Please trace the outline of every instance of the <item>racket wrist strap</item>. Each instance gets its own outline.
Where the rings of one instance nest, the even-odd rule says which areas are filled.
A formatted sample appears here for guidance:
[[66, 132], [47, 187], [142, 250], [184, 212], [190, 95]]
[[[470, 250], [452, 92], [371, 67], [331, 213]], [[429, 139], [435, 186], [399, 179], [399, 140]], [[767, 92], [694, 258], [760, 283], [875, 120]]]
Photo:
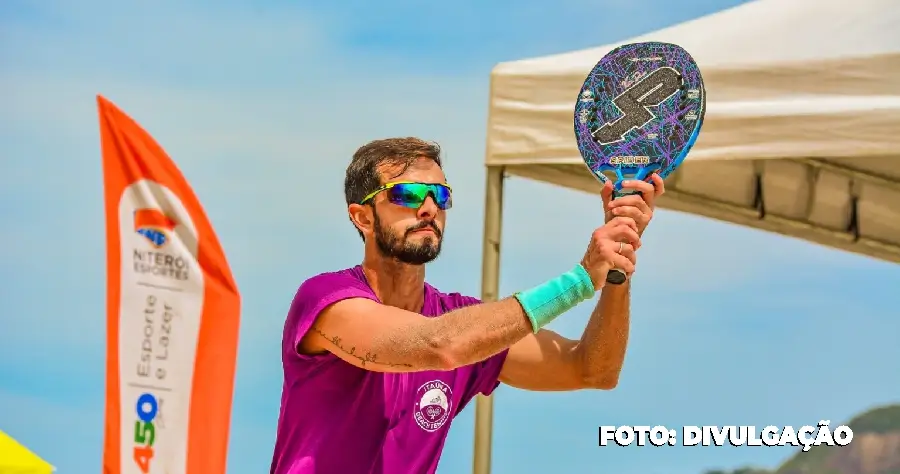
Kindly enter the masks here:
[[594, 285], [589, 274], [582, 265], [578, 264], [572, 270], [531, 289], [516, 293], [515, 297], [519, 302], [530, 321], [535, 333], [565, 312], [576, 306], [580, 303], [593, 297], [595, 293]]

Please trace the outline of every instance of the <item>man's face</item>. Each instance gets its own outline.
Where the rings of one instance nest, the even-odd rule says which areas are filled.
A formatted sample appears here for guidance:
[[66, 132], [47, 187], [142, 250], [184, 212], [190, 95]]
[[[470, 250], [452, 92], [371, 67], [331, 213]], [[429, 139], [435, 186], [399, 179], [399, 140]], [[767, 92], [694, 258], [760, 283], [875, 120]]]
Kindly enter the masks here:
[[[444, 227], [446, 219], [446, 211], [439, 208], [430, 194], [418, 209], [414, 209], [391, 203], [383, 192], [374, 197], [373, 235], [378, 249], [383, 256], [396, 259], [404, 263], [415, 265], [422, 265], [436, 259], [440, 252]], [[444, 173], [436, 163], [427, 159], [419, 159], [402, 174], [397, 176], [399, 168], [386, 166], [379, 170], [381, 176], [392, 177], [385, 182], [408, 181], [427, 183], [445, 183]]]

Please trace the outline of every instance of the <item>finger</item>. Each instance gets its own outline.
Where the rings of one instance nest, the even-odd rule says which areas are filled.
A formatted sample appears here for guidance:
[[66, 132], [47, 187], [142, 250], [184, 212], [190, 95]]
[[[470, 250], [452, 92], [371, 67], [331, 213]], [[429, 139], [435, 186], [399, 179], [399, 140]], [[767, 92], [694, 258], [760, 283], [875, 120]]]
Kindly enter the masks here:
[[639, 227], [635, 219], [629, 216], [621, 216], [612, 218], [606, 225], [611, 227], [622, 226], [626, 226], [632, 228], [635, 232], [639, 232]]
[[665, 193], [665, 185], [663, 179], [658, 173], [654, 172], [650, 176], [652, 184], [654, 185], [655, 192], [655, 196], [658, 197]]
[[615, 252], [627, 258], [631, 262], [636, 264], [636, 258], [637, 256], [635, 248], [630, 244], [621, 244], [621, 251]]
[[614, 187], [611, 182], [607, 181], [604, 185], [601, 191], [601, 196], [603, 203], [603, 208], [608, 209], [610, 204], [613, 199], [612, 199]]
[[649, 205], [652, 210], [655, 200], [655, 190], [654, 185], [646, 181], [640, 180], [629, 180], [622, 183], [622, 188], [637, 191], [642, 196], [644, 201]]
[[623, 189], [630, 189], [638, 192], [642, 194], [647, 193], [653, 194], [654, 190], [654, 185], [649, 182], [641, 180], [636, 180], [632, 179], [623, 181], [622, 186]]
[[615, 215], [615, 209], [626, 206], [636, 207], [646, 214], [651, 214], [652, 210], [651, 206], [646, 201], [644, 197], [640, 195], [627, 195], [619, 198], [610, 203], [611, 212]]
[[609, 239], [617, 242], [622, 242], [633, 245], [635, 249], [639, 249], [641, 246], [640, 238], [637, 230], [629, 226], [617, 226], [609, 230], [607, 236]]
[[616, 207], [611, 211], [616, 218], [620, 217], [632, 219], [637, 225], [639, 228], [646, 225], [649, 221], [649, 209], [645, 212], [637, 207], [631, 206], [624, 206], [622, 207]]
[[636, 267], [635, 263], [625, 256], [620, 254], [616, 254], [611, 257], [610, 261], [614, 264], [614, 267], [619, 269], [630, 275], [634, 272]]

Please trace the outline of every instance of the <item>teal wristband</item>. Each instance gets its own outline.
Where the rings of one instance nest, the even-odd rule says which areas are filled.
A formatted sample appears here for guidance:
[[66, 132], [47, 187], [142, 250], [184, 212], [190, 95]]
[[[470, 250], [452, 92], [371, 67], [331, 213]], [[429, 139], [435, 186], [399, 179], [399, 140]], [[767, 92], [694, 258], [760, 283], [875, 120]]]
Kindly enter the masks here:
[[535, 333], [560, 315], [584, 301], [593, 297], [595, 290], [590, 276], [580, 264], [570, 271], [529, 290], [516, 293], [515, 296], [523, 308], [531, 323]]

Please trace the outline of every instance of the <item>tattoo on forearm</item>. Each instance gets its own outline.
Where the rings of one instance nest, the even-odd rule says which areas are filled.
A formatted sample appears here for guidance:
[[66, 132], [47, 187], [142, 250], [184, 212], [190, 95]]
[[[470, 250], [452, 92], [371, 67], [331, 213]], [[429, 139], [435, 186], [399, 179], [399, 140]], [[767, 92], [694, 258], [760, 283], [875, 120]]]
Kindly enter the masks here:
[[370, 351], [358, 354], [355, 345], [347, 348], [342, 344], [342, 339], [338, 336], [328, 336], [317, 327], [313, 326], [312, 330], [328, 341], [342, 352], [359, 360], [361, 367], [365, 368], [367, 364], [389, 367], [397, 367], [412, 368], [412, 364], [387, 362], [378, 359], [378, 355]]

